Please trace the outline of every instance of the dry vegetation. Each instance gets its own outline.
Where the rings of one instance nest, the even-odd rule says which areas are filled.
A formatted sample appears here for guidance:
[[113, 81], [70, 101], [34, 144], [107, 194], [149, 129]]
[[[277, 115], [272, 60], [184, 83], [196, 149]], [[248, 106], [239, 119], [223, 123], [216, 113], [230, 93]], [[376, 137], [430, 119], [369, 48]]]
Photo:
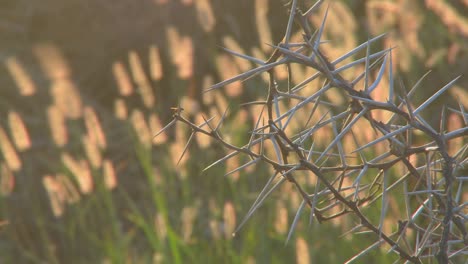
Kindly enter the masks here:
[[[234, 82], [208, 93], [202, 91], [215, 83], [238, 75], [267, 60], [283, 37], [289, 15], [279, 1], [170, 1], [118, 1], [111, 5], [104, 1], [61, 1], [49, 0], [39, 5], [19, 1], [7, 8], [0, 22], [0, 31], [6, 40], [1, 46], [0, 109], [0, 257], [1, 263], [28, 262], [63, 263], [76, 258], [77, 262], [102, 261], [129, 263], [181, 263], [187, 260], [218, 261], [228, 258], [237, 263], [268, 263], [275, 257], [284, 261], [296, 256], [297, 263], [324, 262], [343, 262], [373, 243], [375, 239], [346, 236], [337, 243], [333, 240], [356, 225], [353, 218], [337, 218], [328, 223], [310, 227], [306, 216], [296, 222], [295, 214], [305, 201], [294, 186], [301, 186], [311, 194], [327, 190], [318, 188], [315, 175], [305, 173], [297, 178], [297, 184], [282, 184], [265, 203], [266, 210], [253, 217], [236, 239], [231, 237], [263, 186], [277, 169], [255, 163], [241, 171], [236, 169], [251, 159], [238, 155], [224, 161], [223, 165], [202, 174], [202, 170], [214, 160], [227, 154], [210, 134], [220, 121], [224, 139], [238, 146], [250, 143], [249, 132], [268, 123], [268, 111], [261, 105], [238, 106], [253, 100], [263, 101], [270, 79], [266, 72], [242, 82]], [[416, 109], [433, 94], [457, 76], [468, 72], [468, 48], [467, 1], [392, 1], [362, 1], [358, 4], [332, 1], [321, 39], [329, 42], [319, 45], [327, 60], [334, 61], [367, 40], [384, 32], [389, 33], [357, 53], [333, 65], [338, 68], [380, 50], [393, 47], [391, 72], [387, 56], [387, 70], [381, 75], [378, 67], [354, 85], [361, 88], [380, 80], [371, 96], [376, 102], [386, 102], [392, 78], [399, 90], [410, 89], [428, 69], [433, 69], [413, 95], [410, 103], [403, 100], [405, 112]], [[443, 132], [458, 131], [466, 126], [466, 114], [459, 109], [468, 109], [468, 79], [464, 75], [439, 98], [420, 113], [427, 126]], [[358, 156], [342, 156], [380, 136], [365, 121], [359, 120], [330, 156], [320, 156], [343, 127], [329, 124], [314, 131], [314, 159], [320, 159], [327, 167], [334, 162], [354, 166]], [[332, 88], [321, 96], [319, 105], [308, 104], [296, 112], [284, 132], [289, 136], [304, 129], [305, 122], [317, 124], [347, 109], [350, 99], [348, 93]], [[412, 201], [403, 201], [398, 195], [386, 195], [384, 209], [369, 210], [371, 220], [386, 234], [398, 231], [398, 222], [408, 216], [404, 206], [422, 204], [428, 193], [415, 193], [428, 187], [413, 181], [408, 185], [421, 187], [403, 192], [414, 192]], [[408, 155], [408, 165], [393, 168], [388, 176], [371, 178], [385, 187], [399, 180], [411, 167], [443, 184], [439, 164], [431, 173], [423, 165], [441, 158], [430, 148], [416, 155]], [[448, 141], [446, 152], [465, 167], [459, 170], [455, 195], [466, 227], [466, 143], [465, 133]], [[316, 73], [316, 69], [292, 62], [289, 67], [275, 67], [273, 73], [281, 91], [285, 93]], [[283, 113], [298, 103], [294, 99], [307, 97], [317, 92], [327, 78], [319, 77], [297, 90], [297, 97], [277, 102], [278, 113]], [[158, 137], [152, 137], [172, 119], [171, 107], [183, 108], [183, 118], [194, 125], [189, 127], [177, 122]], [[345, 197], [352, 197], [356, 190], [343, 186], [353, 186], [354, 181], [339, 170], [329, 178], [336, 179]], [[324, 5], [307, 19], [314, 30], [320, 28], [328, 5]], [[341, 73], [344, 80], [352, 80], [367, 69], [365, 61]], [[370, 262], [392, 263], [396, 258], [384, 258], [390, 247], [367, 257]], [[404, 243], [414, 243], [418, 239], [430, 240], [415, 227], [409, 230]], [[371, 153], [361, 154], [368, 159], [387, 153], [389, 144], [373, 145]], [[420, 133], [413, 133], [411, 146], [425, 146], [432, 141]], [[300, 27], [294, 27], [288, 43], [304, 42]], [[373, 119], [386, 121], [394, 114], [388, 111], [372, 111]], [[273, 143], [264, 142], [265, 157], [277, 157]], [[297, 232], [290, 239], [295, 250], [283, 249], [292, 225]], [[257, 58], [246, 60], [223, 50], [218, 46]], [[326, 193], [320, 206], [335, 203], [336, 197]], [[255, 237], [267, 240], [264, 252], [256, 246]], [[348, 249], [339, 257], [333, 250], [334, 244]], [[339, 213], [342, 208], [329, 206], [326, 216]], [[427, 228], [442, 228], [436, 221], [420, 224]], [[196, 126], [208, 132], [207, 136], [192, 134]], [[336, 234], [327, 241], [318, 241], [313, 237]], [[452, 252], [466, 252], [466, 245], [454, 246]], [[299, 1], [302, 8], [311, 6], [314, 1]], [[431, 248], [420, 252], [425, 256], [436, 254]], [[452, 229], [456, 242], [464, 235]], [[253, 152], [260, 153], [259, 144], [251, 147]], [[382, 63], [376, 55], [372, 61]], [[308, 148], [312, 142], [302, 140]]]

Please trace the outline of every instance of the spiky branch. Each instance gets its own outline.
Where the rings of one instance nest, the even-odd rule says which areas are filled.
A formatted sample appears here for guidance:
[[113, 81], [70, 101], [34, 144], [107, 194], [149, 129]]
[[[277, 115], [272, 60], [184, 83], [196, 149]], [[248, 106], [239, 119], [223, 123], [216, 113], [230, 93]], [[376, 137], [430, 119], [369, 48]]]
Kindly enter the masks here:
[[[451, 257], [466, 254], [468, 243], [466, 205], [460, 198], [466, 177], [456, 177], [457, 171], [468, 163], [466, 156], [467, 145], [460, 146], [457, 152], [450, 155], [446, 144], [451, 140], [468, 136], [467, 115], [462, 105], [459, 111], [451, 110], [464, 119], [464, 127], [448, 132], [441, 126], [440, 131], [435, 131], [419, 114], [455, 84], [457, 77], [415, 109], [411, 103], [412, 96], [424, 77], [414, 85], [410, 91], [396, 95], [392, 67], [392, 48], [371, 54], [370, 45], [383, 37], [379, 36], [371, 39], [333, 61], [328, 60], [321, 49], [322, 41], [328, 9], [320, 27], [313, 33], [307, 19], [319, 8], [323, 1], [319, 1], [304, 13], [297, 7], [297, 0], [293, 0], [286, 32], [282, 42], [276, 45], [269, 59], [265, 61], [232, 51], [227, 52], [260, 66], [212, 86], [206, 92], [218, 89], [233, 82], [245, 80], [255, 75], [266, 73], [270, 77], [265, 100], [254, 104], [262, 104], [266, 112], [266, 125], [261, 113], [251, 134], [245, 134], [250, 140], [246, 145], [236, 146], [223, 137], [220, 127], [226, 116], [227, 110], [216, 127], [210, 119], [198, 125], [185, 118], [181, 109], [176, 109], [171, 122], [159, 134], [179, 121], [192, 129], [192, 135], [203, 134], [212, 138], [221, 145], [232, 152], [210, 165], [208, 169], [237, 155], [247, 155], [250, 161], [229, 173], [235, 172], [252, 165], [263, 162], [272, 167], [275, 172], [259, 195], [239, 227], [243, 225], [270, 194], [282, 184], [289, 183], [293, 184], [303, 199], [290, 230], [289, 238], [305, 206], [309, 207], [313, 216], [320, 222], [353, 214], [360, 221], [350, 233], [369, 231], [375, 234], [376, 243], [352, 258], [349, 262], [356, 260], [373, 248], [386, 244], [405, 261], [420, 263], [422, 258], [433, 257], [440, 263], [449, 263]], [[295, 63], [317, 70], [314, 74], [286, 92], [280, 90], [276, 81], [274, 68], [280, 65], [288, 65]], [[383, 227], [390, 197], [398, 186], [403, 186], [407, 218], [398, 221], [398, 230], [393, 233], [385, 233]], [[307, 143], [323, 127], [329, 128], [334, 137], [322, 151], [315, 150], [314, 144], [308, 147]], [[323, 101], [322, 96], [334, 88], [342, 91], [349, 100], [346, 110]], [[375, 139], [359, 147], [355, 133], [357, 124], [363, 120], [376, 135]], [[290, 122], [311, 105], [312, 110], [302, 129], [293, 134], [288, 128]], [[389, 82], [388, 100], [384, 102], [373, 99], [372, 94], [382, 82], [384, 74], [388, 74]], [[371, 222], [362, 209], [373, 205], [380, 200], [381, 212], [379, 224]], [[301, 185], [297, 179], [299, 173], [309, 173], [319, 179], [313, 192], [308, 192], [309, 186]], [[308, 84], [319, 77], [325, 82], [314, 93], [304, 97], [298, 93]], [[346, 80], [342, 75], [343, 71], [364, 62], [365, 70], [353, 80]], [[365, 153], [376, 153], [372, 148], [386, 141], [387, 145], [384, 153], [367, 161]], [[303, 35], [303, 42], [291, 43], [294, 21], [298, 24]], [[344, 153], [345, 136], [351, 136], [358, 147], [350, 153]], [[401, 164], [407, 172], [392, 182], [390, 171]], [[429, 141], [423, 145], [415, 146], [412, 141], [414, 133], [424, 134]], [[338, 64], [366, 49], [366, 56], [338, 68]], [[319, 107], [331, 110], [314, 123], [310, 123], [311, 118]], [[391, 118], [386, 121], [375, 118], [375, 110], [391, 113]], [[413, 157], [426, 157], [423, 166], [416, 167], [409, 159]], [[294, 101], [286, 111], [280, 111], [279, 101]], [[273, 158], [266, 154], [266, 142], [270, 142], [275, 154]], [[375, 81], [369, 84], [369, 77], [377, 66]], [[351, 156], [361, 161], [357, 164], [348, 164]], [[358, 91], [357, 84], [364, 79], [364, 88]], [[338, 213], [331, 214], [332, 208], [341, 208]], [[352, 184], [345, 185], [345, 179], [353, 179]], [[377, 175], [372, 176], [369, 170], [378, 170]], [[410, 201], [413, 196], [418, 203], [413, 210], [415, 204]], [[409, 247], [409, 238], [413, 240], [414, 247]], [[254, 152], [254, 146], [259, 146], [259, 152]], [[410, 230], [415, 231], [415, 235], [411, 235]]]

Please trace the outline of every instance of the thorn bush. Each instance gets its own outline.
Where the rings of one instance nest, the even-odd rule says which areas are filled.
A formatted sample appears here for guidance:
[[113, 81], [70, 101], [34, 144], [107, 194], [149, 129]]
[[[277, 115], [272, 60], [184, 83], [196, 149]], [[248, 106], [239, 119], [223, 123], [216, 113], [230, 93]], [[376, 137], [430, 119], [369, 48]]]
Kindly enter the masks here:
[[[320, 0], [306, 11], [299, 10], [297, 0], [291, 0], [288, 5], [290, 15], [283, 40], [273, 47], [272, 55], [265, 61], [230, 50], [225, 51], [258, 66], [212, 86], [204, 92], [216, 90], [234, 82], [243, 81], [260, 74], [268, 75], [269, 84], [264, 90], [264, 99], [242, 106], [261, 105], [255, 128], [241, 136], [249, 139], [247, 144], [238, 146], [224, 136], [221, 129], [229, 114], [228, 108], [216, 124], [212, 117], [197, 125], [186, 117], [182, 108], [175, 108], [172, 121], [157, 134], [161, 134], [178, 122], [189, 127], [193, 136], [203, 134], [231, 152], [206, 168], [223, 163], [237, 155], [247, 156], [249, 161], [229, 173], [233, 173], [255, 164], [264, 163], [274, 171], [236, 231], [237, 232], [271, 194], [282, 184], [292, 184], [303, 199], [288, 234], [288, 241], [302, 214], [310, 211], [310, 221], [326, 222], [333, 219], [346, 218], [354, 225], [347, 234], [367, 232], [374, 233], [372, 244], [348, 261], [352, 262], [374, 249], [387, 245], [390, 251], [406, 262], [419, 263], [428, 258], [447, 263], [466, 254], [468, 243], [466, 204], [463, 200], [464, 184], [468, 177], [462, 173], [468, 162], [465, 140], [468, 133], [468, 114], [461, 103], [459, 109], [444, 107], [440, 119], [440, 128], [434, 129], [420, 114], [454, 84], [459, 76], [440, 89], [416, 108], [412, 102], [414, 92], [424, 86], [422, 77], [408, 92], [402, 84], [395, 86], [392, 62], [392, 48], [371, 53], [371, 45], [383, 37], [383, 35], [372, 38], [331, 62], [320, 47], [325, 44], [323, 34], [327, 19], [327, 11], [320, 27], [315, 29], [309, 23], [309, 17], [314, 15], [324, 1]], [[291, 64], [299, 64], [314, 70], [313, 74], [295, 86], [279, 87], [274, 68], [287, 66], [289, 80], [294, 75]], [[325, 100], [334, 89], [345, 95], [347, 105], [336, 105]], [[460, 118], [462, 125], [449, 131], [447, 124], [450, 114]], [[349, 69], [364, 69], [353, 79], [345, 78], [343, 72]], [[385, 81], [388, 88], [385, 101], [375, 99]], [[290, 41], [296, 26], [304, 39], [298, 42]], [[390, 208], [396, 198], [402, 207], [398, 216]], [[311, 91], [304, 89], [315, 80], [321, 80], [322, 84]], [[307, 184], [299, 178], [305, 175], [314, 177], [316, 184]], [[354, 59], [357, 55], [366, 53], [362, 58]], [[323, 137], [322, 133], [329, 133], [329, 137]]]

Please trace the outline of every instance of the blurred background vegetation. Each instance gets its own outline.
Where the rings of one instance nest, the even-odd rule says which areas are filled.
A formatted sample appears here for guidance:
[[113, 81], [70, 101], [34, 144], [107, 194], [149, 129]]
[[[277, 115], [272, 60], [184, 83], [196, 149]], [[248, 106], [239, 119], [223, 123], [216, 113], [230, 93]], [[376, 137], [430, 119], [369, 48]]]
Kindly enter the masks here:
[[[153, 136], [171, 117], [170, 107], [181, 104], [187, 115], [198, 123], [204, 122], [200, 114], [220, 117], [227, 105], [233, 106], [232, 122], [225, 129], [236, 143], [242, 144], [249, 140], [235, 136], [252, 128], [254, 120], [254, 109], [236, 107], [236, 103], [254, 100], [265, 93], [265, 76], [230, 85], [223, 90], [202, 95], [202, 90], [214, 83], [249, 69], [253, 65], [226, 54], [220, 46], [266, 59], [272, 46], [282, 40], [288, 15], [284, 1], [268, 0], [215, 1], [211, 0], [94, 0], [44, 1], [8, 0], [0, 4], [0, 263], [195, 263], [341, 263], [371, 244], [366, 235], [339, 237], [354, 224], [343, 220], [309, 226], [305, 218], [286, 247], [287, 232], [301, 199], [290, 185], [285, 185], [270, 199], [234, 238], [232, 233], [269, 177], [271, 171], [259, 165], [226, 177], [222, 176], [244, 161], [235, 158], [206, 172], [200, 172], [225, 152], [206, 138], [198, 138], [179, 163], [179, 157], [190, 133], [180, 126], [153, 140]], [[395, 46], [394, 65], [398, 80], [410, 87], [428, 71], [432, 70], [413, 99], [416, 106], [455, 77], [468, 72], [468, 0], [400, 0], [368, 1], [331, 1], [325, 36], [330, 42], [322, 47], [329, 58], [335, 58], [375, 35], [389, 32], [373, 50]], [[464, 75], [447, 94], [425, 113], [433, 125], [438, 125], [442, 104], [468, 107], [468, 78]], [[397, 259], [382, 248], [365, 258], [365, 263], [392, 263]], [[291, 81], [296, 84], [311, 72], [295, 64]], [[316, 27], [321, 23], [326, 5], [310, 21]], [[347, 98], [337, 93], [335, 98], [326, 99], [337, 105]], [[462, 123], [455, 115], [449, 122], [454, 128]], [[279, 81], [286, 82], [287, 72], [278, 70]], [[307, 8], [316, 1], [306, 1], [300, 3]], [[364, 68], [348, 73], [352, 76]], [[467, 144], [462, 140], [453, 144]]]

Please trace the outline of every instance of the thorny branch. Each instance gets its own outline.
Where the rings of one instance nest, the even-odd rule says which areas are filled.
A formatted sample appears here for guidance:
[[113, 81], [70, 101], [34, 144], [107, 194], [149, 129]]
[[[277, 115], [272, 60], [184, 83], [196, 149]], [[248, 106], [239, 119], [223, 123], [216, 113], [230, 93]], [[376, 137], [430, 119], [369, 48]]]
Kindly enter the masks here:
[[[372, 39], [332, 62], [323, 53], [320, 48], [326, 20], [326, 15], [320, 28], [313, 33], [307, 19], [320, 7], [323, 1], [319, 1], [305, 13], [297, 8], [297, 0], [292, 0], [290, 16], [283, 42], [277, 44], [269, 59], [265, 61], [232, 51], [230, 53], [260, 65], [256, 68], [212, 86], [208, 91], [215, 90], [235, 81], [244, 80], [260, 73], [268, 73], [269, 79], [266, 100], [254, 104], [263, 104], [267, 111], [267, 124], [260, 126], [260, 116], [247, 144], [243, 146], [237, 146], [224, 139], [218, 125], [215, 129], [211, 124], [211, 118], [201, 125], [196, 125], [183, 116], [181, 109], [176, 109], [171, 122], [160, 133], [177, 122], [181, 122], [191, 128], [192, 133], [207, 135], [232, 152], [211, 165], [207, 169], [236, 155], [243, 154], [252, 160], [238, 169], [262, 162], [272, 167], [277, 174], [286, 179], [271, 187], [269, 181], [243, 222], [244, 223], [278, 185], [287, 182], [293, 184], [317, 220], [321, 222], [351, 214], [359, 219], [359, 223], [351, 232], [368, 230], [375, 234], [377, 241], [374, 245], [386, 244], [404, 260], [414, 263], [422, 263], [421, 258], [433, 257], [440, 263], [450, 263], [450, 258], [467, 253], [468, 243], [466, 205], [460, 198], [466, 176], [457, 176], [456, 172], [468, 164], [466, 153], [468, 148], [465, 144], [454, 154], [450, 155], [447, 145], [449, 140], [466, 137], [468, 133], [466, 111], [462, 108], [455, 113], [462, 115], [465, 127], [449, 132], [443, 131], [437, 132], [418, 114], [453, 85], [456, 78], [414, 110], [410, 100], [420, 81], [410, 91], [399, 96], [394, 96], [391, 49], [369, 55], [369, 46], [381, 36]], [[389, 195], [398, 186], [403, 186], [408, 218], [398, 221], [398, 231], [391, 234], [384, 233], [383, 226]], [[288, 74], [294, 74], [289, 66], [292, 62], [316, 69], [316, 74], [284, 93], [279, 90], [274, 70], [278, 65], [288, 65]], [[355, 138], [354, 130], [357, 123], [362, 118], [376, 134], [376, 139], [358, 148], [352, 153], [343, 153], [342, 145], [346, 134]], [[351, 57], [366, 47], [368, 51], [365, 58], [349, 63], [349, 68], [365, 61], [366, 71], [352, 81], [348, 81], [340, 74], [346, 67], [337, 68], [337, 63]], [[307, 147], [305, 142], [322, 128], [331, 126], [335, 137], [323, 151], [313, 151], [314, 145]], [[346, 111], [342, 111], [321, 101], [321, 96], [332, 88], [340, 90], [348, 96], [349, 104]], [[300, 110], [304, 110], [308, 104], [313, 104], [312, 112], [303, 129], [292, 136], [287, 126]], [[390, 83], [388, 100], [384, 103], [373, 99], [371, 94], [379, 85], [385, 72], [389, 75]], [[309, 186], [301, 185], [296, 178], [299, 172], [313, 174], [324, 188], [308, 194]], [[372, 223], [361, 209], [375, 203], [379, 198], [382, 203], [380, 224]], [[298, 95], [299, 90], [318, 77], [325, 79], [324, 85], [308, 97]], [[388, 151], [367, 162], [363, 152], [382, 142], [388, 142]], [[358, 90], [355, 84], [380, 64], [380, 68], [374, 83], [368, 85], [367, 81], [363, 90]], [[308, 123], [318, 107], [329, 107], [339, 113], [332, 115], [330, 111], [315, 123]], [[408, 172], [390, 184], [388, 172], [401, 164]], [[302, 31], [304, 42], [291, 43], [293, 19]], [[416, 130], [423, 134], [431, 141], [421, 146], [414, 146], [411, 139]], [[282, 100], [299, 100], [296, 105], [281, 114], [277, 103]], [[390, 112], [393, 116], [386, 122], [375, 118], [373, 114], [375, 110]], [[410, 157], [428, 156], [426, 163], [418, 168], [410, 161]], [[276, 155], [275, 159], [266, 155], [264, 149], [267, 141], [272, 142]], [[348, 164], [347, 159], [354, 153], [359, 153], [361, 164]], [[356, 177], [350, 186], [343, 186], [344, 179]], [[331, 214], [330, 210], [338, 205], [342, 208], [339, 213]], [[367, 249], [352, 258], [350, 262], [366, 254]], [[370, 169], [377, 170], [378, 174], [372, 178], [370, 174]], [[410, 202], [413, 196], [418, 203], [413, 212], [414, 202]], [[414, 241], [413, 250], [408, 245], [412, 236]], [[252, 150], [254, 146], [261, 146], [258, 153]], [[340, 175], [332, 181], [329, 175]], [[410, 235], [409, 230], [417, 231], [415, 235]], [[336, 122], [343, 122], [339, 129]], [[432, 200], [437, 206], [433, 207]]]

